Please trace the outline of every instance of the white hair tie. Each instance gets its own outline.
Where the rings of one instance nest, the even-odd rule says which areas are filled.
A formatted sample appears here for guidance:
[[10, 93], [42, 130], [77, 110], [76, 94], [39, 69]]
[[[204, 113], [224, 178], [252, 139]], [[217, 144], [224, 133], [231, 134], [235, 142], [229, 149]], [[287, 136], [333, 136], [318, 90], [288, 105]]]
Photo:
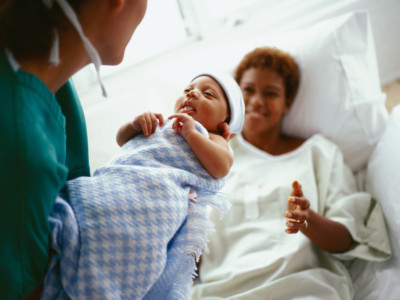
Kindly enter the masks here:
[[[59, 5], [66, 16], [75, 28], [83, 43], [84, 47], [95, 67], [97, 75], [98, 81], [101, 87], [103, 96], [107, 98], [107, 94], [103, 84], [100, 77], [100, 73], [101, 59], [97, 51], [86, 36], [84, 35], [83, 31], [76, 14], [70, 4], [65, 0], [42, 0], [45, 6], [49, 8], [49, 9], [53, 7], [54, 1], [56, 1]], [[57, 31], [55, 30], [53, 39], [53, 43], [50, 52], [50, 56], [49, 61], [54, 64], [58, 65], [60, 61], [59, 54], [59, 37]]]
[[49, 60], [52, 64], [56, 66], [60, 63], [59, 52], [59, 36], [57, 31], [54, 27], [53, 32], [53, 43], [51, 47]]

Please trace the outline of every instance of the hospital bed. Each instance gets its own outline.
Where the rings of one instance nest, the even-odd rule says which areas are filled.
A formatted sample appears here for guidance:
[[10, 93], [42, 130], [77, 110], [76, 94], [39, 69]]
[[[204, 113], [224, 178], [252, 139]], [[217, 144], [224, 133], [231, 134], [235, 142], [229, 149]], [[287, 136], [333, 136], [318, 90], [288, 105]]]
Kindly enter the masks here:
[[[369, 15], [365, 12], [352, 12], [322, 22], [301, 30], [272, 34], [268, 34], [238, 41], [234, 37], [223, 42], [216, 40], [213, 47], [208, 47], [179, 57], [179, 63], [184, 66], [177, 71], [176, 59], [164, 64], [164, 68], [151, 78], [151, 83], [148, 90], [153, 100], [158, 97], [164, 104], [166, 114], [168, 110], [191, 75], [204, 70], [214, 69], [231, 72], [244, 54], [258, 46], [276, 46], [291, 53], [299, 63], [303, 75], [298, 95], [290, 112], [285, 120], [283, 129], [286, 133], [307, 138], [316, 133], [321, 133], [336, 143], [343, 152], [345, 160], [355, 174], [360, 190], [369, 191], [381, 204], [385, 218], [392, 250], [392, 257], [384, 262], [369, 262], [357, 261], [351, 265], [350, 270], [356, 290], [356, 299], [400, 299], [400, 286], [397, 282], [400, 275], [400, 112], [400, 105], [396, 106], [389, 114], [385, 106], [385, 95], [381, 92], [374, 42]], [[124, 107], [130, 119], [137, 112]], [[120, 116], [118, 123], [122, 125], [124, 117]], [[138, 99], [128, 101], [143, 101]], [[107, 115], [113, 113], [108, 110]]]
[[360, 189], [368, 192], [380, 202], [385, 218], [393, 256], [385, 262], [371, 262], [355, 261], [349, 269], [353, 278], [356, 292], [355, 299], [400, 299], [400, 285], [396, 282], [400, 276], [400, 105], [396, 106], [389, 115], [385, 105], [385, 95], [381, 90], [373, 36], [371, 28], [371, 22], [367, 12], [352, 12], [314, 25], [304, 29], [280, 34], [261, 36], [247, 41], [233, 42], [229, 45], [224, 45], [207, 55], [229, 54], [232, 59], [225, 62], [223, 69], [230, 72], [243, 55], [255, 47], [266, 45], [279, 47], [291, 53], [299, 63], [302, 74], [301, 84], [298, 95], [290, 112], [284, 122], [283, 130], [290, 134], [307, 138], [316, 133], [321, 133], [339, 145], [344, 155], [344, 159], [354, 172]]

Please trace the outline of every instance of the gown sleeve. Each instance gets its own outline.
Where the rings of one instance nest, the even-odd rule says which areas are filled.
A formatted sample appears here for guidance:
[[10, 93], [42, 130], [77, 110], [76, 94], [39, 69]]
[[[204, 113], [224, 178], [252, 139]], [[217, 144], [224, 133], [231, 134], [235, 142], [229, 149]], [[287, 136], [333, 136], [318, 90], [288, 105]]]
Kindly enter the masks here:
[[353, 239], [353, 243], [349, 251], [339, 254], [335, 254], [336, 257], [343, 260], [349, 260], [357, 258], [369, 261], [382, 261], [390, 258], [391, 252], [387, 230], [381, 206], [369, 193], [357, 191], [354, 175], [344, 162], [341, 152], [337, 149], [333, 158], [333, 163], [329, 179], [326, 183], [325, 191], [327, 192], [324, 216], [342, 224], [348, 229]]

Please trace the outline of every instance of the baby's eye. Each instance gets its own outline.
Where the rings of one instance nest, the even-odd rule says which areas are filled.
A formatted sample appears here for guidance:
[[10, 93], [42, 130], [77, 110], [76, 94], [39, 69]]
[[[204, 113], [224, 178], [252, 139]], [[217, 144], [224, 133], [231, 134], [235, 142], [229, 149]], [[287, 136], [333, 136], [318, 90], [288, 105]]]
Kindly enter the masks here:
[[212, 92], [214, 91], [204, 91], [203, 94], [204, 96], [210, 99], [211, 98], [216, 98], [215, 95], [216, 94]]

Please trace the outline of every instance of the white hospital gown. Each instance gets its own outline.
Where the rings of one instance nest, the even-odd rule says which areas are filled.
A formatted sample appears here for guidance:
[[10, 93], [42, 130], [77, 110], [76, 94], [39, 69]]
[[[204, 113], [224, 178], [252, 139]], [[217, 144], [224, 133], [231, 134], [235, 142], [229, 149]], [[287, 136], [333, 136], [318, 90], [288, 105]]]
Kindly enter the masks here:
[[[277, 156], [273, 156], [256, 148], [244, 140], [242, 136], [237, 136], [231, 143], [234, 153], [234, 162], [228, 182], [224, 189], [230, 196], [232, 207], [223, 219], [216, 219], [216, 232], [210, 237], [210, 241], [201, 261], [200, 280], [192, 289], [192, 299], [339, 299], [343, 300], [352, 299], [354, 293], [350, 277], [344, 265], [339, 259], [348, 260], [356, 257], [376, 261], [387, 259], [390, 253], [384, 221], [379, 207], [367, 193], [356, 192], [355, 180], [350, 170], [343, 162], [342, 155], [338, 147], [320, 135], [315, 135], [297, 149], [289, 153]], [[284, 232], [286, 227], [284, 213], [291, 190], [291, 184], [295, 179], [301, 183], [304, 195], [309, 199], [311, 208], [320, 214], [345, 225], [350, 231], [355, 242], [348, 252], [338, 255], [334, 255], [317, 248], [301, 233], [291, 235]]]

